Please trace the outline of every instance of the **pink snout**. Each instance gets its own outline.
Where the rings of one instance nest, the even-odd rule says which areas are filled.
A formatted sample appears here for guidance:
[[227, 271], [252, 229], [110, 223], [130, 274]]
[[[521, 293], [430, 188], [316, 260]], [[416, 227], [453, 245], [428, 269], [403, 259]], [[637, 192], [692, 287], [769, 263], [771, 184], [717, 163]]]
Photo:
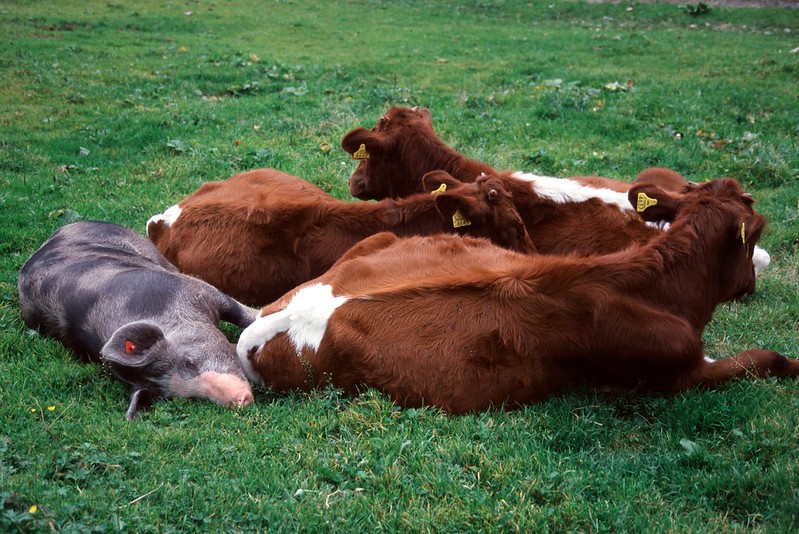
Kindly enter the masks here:
[[233, 375], [214, 372], [205, 372], [195, 377], [188, 379], [173, 375], [169, 385], [169, 396], [204, 398], [225, 407], [243, 407], [249, 405], [254, 400], [250, 385], [246, 379]]

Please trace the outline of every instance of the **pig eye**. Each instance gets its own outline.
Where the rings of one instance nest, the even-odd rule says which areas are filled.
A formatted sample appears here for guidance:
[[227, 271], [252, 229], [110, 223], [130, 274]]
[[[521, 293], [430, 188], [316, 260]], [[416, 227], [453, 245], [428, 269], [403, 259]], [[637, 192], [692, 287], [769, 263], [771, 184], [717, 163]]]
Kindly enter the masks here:
[[129, 340], [125, 340], [125, 353], [128, 354], [132, 353], [136, 348], [133, 342]]

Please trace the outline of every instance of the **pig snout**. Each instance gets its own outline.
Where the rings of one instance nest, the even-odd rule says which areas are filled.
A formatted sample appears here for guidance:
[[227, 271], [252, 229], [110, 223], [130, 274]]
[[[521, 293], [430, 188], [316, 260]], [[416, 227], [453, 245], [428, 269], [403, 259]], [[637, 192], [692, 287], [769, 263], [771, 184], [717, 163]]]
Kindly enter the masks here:
[[203, 398], [207, 399], [217, 404], [227, 407], [245, 407], [253, 402], [253, 396], [250, 385], [244, 378], [230, 374], [208, 371], [191, 378], [173, 377], [170, 381], [168, 395], [173, 396]]

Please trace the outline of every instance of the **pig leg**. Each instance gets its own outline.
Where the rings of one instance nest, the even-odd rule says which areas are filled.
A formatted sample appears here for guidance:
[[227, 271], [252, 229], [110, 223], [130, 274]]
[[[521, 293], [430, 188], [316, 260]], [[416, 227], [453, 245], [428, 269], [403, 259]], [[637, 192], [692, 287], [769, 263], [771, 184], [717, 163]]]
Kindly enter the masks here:
[[126, 418], [129, 420], [137, 419], [141, 413], [151, 408], [153, 400], [153, 396], [148, 390], [142, 389], [137, 389], [132, 392], [129, 408], [126, 413]]

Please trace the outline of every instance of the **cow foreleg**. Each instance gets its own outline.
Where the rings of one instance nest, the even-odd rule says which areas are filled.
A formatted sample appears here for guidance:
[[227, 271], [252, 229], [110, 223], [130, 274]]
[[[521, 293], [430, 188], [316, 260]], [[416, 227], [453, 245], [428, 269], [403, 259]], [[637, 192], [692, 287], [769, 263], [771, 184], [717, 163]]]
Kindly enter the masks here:
[[673, 390], [680, 391], [699, 386], [713, 388], [724, 382], [736, 378], [799, 377], [799, 361], [787, 358], [774, 351], [759, 349], [751, 349], [742, 352], [733, 357], [716, 360], [706, 358], [692, 370], [676, 380]]

